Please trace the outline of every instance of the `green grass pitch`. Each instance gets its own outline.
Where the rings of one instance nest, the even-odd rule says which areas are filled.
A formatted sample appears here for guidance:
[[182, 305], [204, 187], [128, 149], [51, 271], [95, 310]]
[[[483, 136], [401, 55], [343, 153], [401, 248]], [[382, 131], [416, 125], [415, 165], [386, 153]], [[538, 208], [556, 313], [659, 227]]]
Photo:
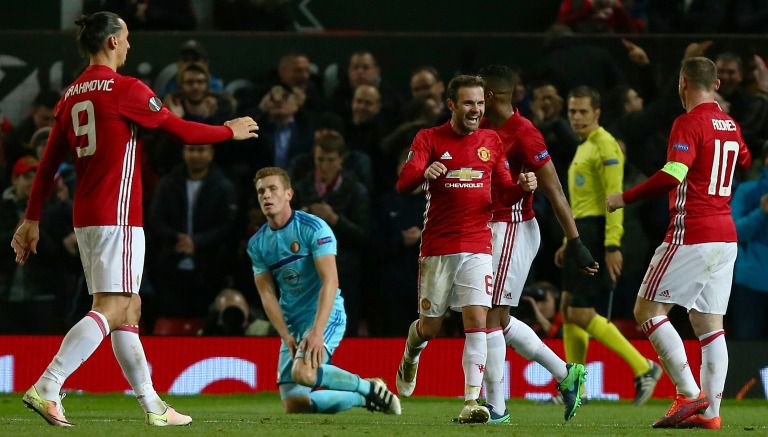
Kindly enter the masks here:
[[[512, 415], [511, 423], [504, 425], [459, 425], [450, 422], [463, 405], [460, 399], [416, 398], [403, 400], [403, 415], [398, 417], [372, 413], [358, 409], [335, 415], [284, 415], [277, 394], [239, 395], [207, 395], [188, 397], [169, 397], [168, 401], [179, 410], [194, 417], [192, 426], [179, 428], [151, 428], [143, 424], [143, 415], [134, 397], [117, 394], [101, 395], [89, 394], [85, 395], [71, 394], [64, 401], [68, 419], [77, 425], [73, 428], [62, 429], [49, 426], [40, 417], [23, 406], [20, 394], [0, 395], [0, 436], [77, 435], [97, 436], [208, 435], [308, 436], [315, 437], [356, 436], [435, 436], [444, 437], [473, 434], [515, 436], [597, 436], [680, 435], [691, 432], [701, 435], [701, 431], [669, 430], [652, 430], [650, 423], [665, 412], [670, 402], [662, 400], [653, 400], [643, 407], [634, 407], [628, 402], [590, 402], [579, 409], [575, 419], [565, 424], [562, 406], [540, 406], [525, 400], [508, 401], [508, 406]], [[753, 400], [743, 401], [726, 400], [723, 404], [723, 434], [748, 435], [768, 435], [768, 401]]]

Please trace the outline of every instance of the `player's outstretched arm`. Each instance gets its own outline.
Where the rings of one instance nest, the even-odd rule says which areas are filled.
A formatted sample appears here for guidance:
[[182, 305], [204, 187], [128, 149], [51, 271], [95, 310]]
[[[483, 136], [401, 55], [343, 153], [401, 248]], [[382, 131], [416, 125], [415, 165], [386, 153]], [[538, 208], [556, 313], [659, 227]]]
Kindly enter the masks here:
[[608, 212], [612, 212], [625, 206], [639, 201], [656, 197], [665, 194], [674, 189], [679, 185], [686, 176], [688, 169], [684, 164], [678, 162], [670, 161], [663, 168], [641, 183], [623, 193], [618, 192], [609, 194], [606, 200], [606, 205]]
[[291, 357], [295, 355], [297, 345], [294, 337], [288, 330], [282, 310], [279, 304], [272, 275], [268, 271], [254, 276], [255, 284], [260, 296], [264, 310], [269, 320], [285, 343], [291, 353]]
[[174, 114], [170, 113], [158, 127], [163, 130], [175, 136], [182, 142], [186, 144], [210, 144], [222, 142], [232, 139], [237, 140], [242, 140], [257, 137], [256, 133], [258, 126], [254, 120], [250, 117], [243, 117], [228, 121], [223, 125], [216, 126], [184, 120]]
[[240, 117], [226, 122], [223, 124], [233, 130], [233, 140], [242, 140], [259, 137], [256, 133], [259, 129], [257, 123], [249, 116], [244, 117]]

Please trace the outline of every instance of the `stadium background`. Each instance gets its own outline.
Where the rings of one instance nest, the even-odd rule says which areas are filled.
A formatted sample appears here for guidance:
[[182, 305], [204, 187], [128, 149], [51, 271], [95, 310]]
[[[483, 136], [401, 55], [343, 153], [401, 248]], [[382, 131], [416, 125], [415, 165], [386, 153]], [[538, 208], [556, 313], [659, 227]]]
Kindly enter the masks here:
[[[546, 46], [546, 35], [535, 32], [550, 22], [560, 2], [552, 0], [534, 2], [519, 0], [484, 2], [475, 19], [465, 14], [466, 2], [443, 0], [437, 10], [434, 2], [384, 1], [362, 2], [328, 1], [300, 2], [304, 7], [294, 17], [299, 33], [261, 32], [213, 32], [202, 21], [199, 32], [132, 32], [132, 48], [124, 73], [140, 77], [160, 88], [174, 76], [168, 73], [180, 44], [193, 37], [210, 49], [211, 66], [231, 91], [257, 83], [264, 72], [275, 67], [280, 55], [289, 51], [310, 52], [318, 74], [330, 81], [344, 65], [339, 61], [354, 50], [365, 49], [375, 52], [391, 83], [405, 83], [412, 68], [427, 59], [442, 72], [469, 71], [490, 63], [500, 63], [533, 64]], [[27, 117], [33, 97], [43, 88], [59, 89], [74, 78], [82, 66], [69, 30], [57, 30], [68, 18], [66, 0], [61, 11], [57, 2], [37, 0], [4, 4], [0, 20], [0, 111], [13, 122]], [[277, 338], [202, 339], [183, 337], [143, 337], [158, 390], [181, 394], [274, 391]], [[0, 392], [19, 392], [29, 385], [58, 347], [60, 337], [38, 336], [0, 336]], [[732, 50], [744, 56], [766, 51], [768, 38], [761, 35], [674, 35], [644, 34], [631, 37], [645, 48], [657, 70], [676, 71], [683, 48], [692, 40], [713, 39], [719, 51]], [[730, 366], [725, 395], [768, 398], [768, 342], [729, 342]], [[339, 364], [365, 375], [383, 375], [391, 384], [402, 347], [402, 339], [346, 339], [335, 358]], [[435, 340], [426, 354], [417, 395], [460, 396], [461, 370], [455, 357], [460, 354], [461, 342], [455, 339]], [[589, 394], [596, 398], [632, 397], [631, 373], [616, 356], [595, 343], [590, 346]], [[69, 380], [65, 388], [90, 392], [123, 391], [128, 388], [106, 344], [102, 346], [95, 356]], [[553, 384], [543, 370], [515, 355], [509, 354], [509, 392], [512, 396], [534, 398], [553, 391]], [[627, 63], [619, 35], [573, 37], [575, 41], [603, 47], [616, 55], [617, 63]], [[671, 397], [673, 388], [665, 375], [655, 396]], [[687, 341], [692, 368], [698, 368], [698, 343]], [[641, 352], [651, 358], [654, 354], [648, 341], [634, 340]], [[560, 341], [549, 342], [556, 352], [562, 352]], [[346, 14], [334, 13], [344, 7]]]

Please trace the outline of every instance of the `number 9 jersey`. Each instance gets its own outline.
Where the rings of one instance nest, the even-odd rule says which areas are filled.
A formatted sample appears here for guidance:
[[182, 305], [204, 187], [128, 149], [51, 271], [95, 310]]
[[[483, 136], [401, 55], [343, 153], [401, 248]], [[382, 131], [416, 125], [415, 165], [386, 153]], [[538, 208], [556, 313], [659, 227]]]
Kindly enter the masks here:
[[742, 138], [740, 129], [733, 119], [721, 111], [717, 103], [701, 103], [689, 112], [678, 117], [673, 125], [668, 144], [668, 162], [679, 162], [688, 167], [687, 175], [680, 185], [669, 194], [670, 222], [664, 242], [675, 244], [694, 244], [710, 242], [737, 242], [737, 236], [729, 205], [734, 174], [737, 164], [744, 169], [749, 167], [751, 160], [749, 152]]
[[[141, 145], [139, 141], [139, 128], [156, 128], [165, 121], [169, 113], [155, 93], [140, 80], [120, 74], [105, 66], [91, 65], [69, 86], [54, 110], [55, 123], [45, 151], [43, 162], [48, 163], [48, 168], [41, 167], [35, 182], [44, 185], [33, 191], [42, 194], [46, 199], [51, 188], [49, 180], [69, 150], [73, 154], [78, 177], [74, 200], [73, 223], [75, 227], [118, 225], [142, 226]], [[39, 219], [42, 202], [33, 202], [31, 198], [27, 218], [34, 220]]]

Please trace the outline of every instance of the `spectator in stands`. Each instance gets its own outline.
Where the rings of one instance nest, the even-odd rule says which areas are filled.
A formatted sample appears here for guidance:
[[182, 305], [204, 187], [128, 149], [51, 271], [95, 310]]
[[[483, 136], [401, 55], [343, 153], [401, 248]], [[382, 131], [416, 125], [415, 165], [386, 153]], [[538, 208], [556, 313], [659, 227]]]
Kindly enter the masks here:
[[[16, 265], [12, 251], [2, 251], [0, 258], [0, 333], [56, 333], [62, 328], [60, 319], [55, 315], [67, 291], [73, 290], [77, 271], [77, 245], [72, 228], [71, 203], [56, 196], [45, 205], [40, 228], [40, 238], [37, 248], [37, 256], [30, 258], [25, 265]], [[10, 241], [17, 226], [23, 219], [32, 185], [40, 161], [30, 155], [19, 159], [12, 168], [12, 185], [3, 192], [0, 202], [0, 241]]]
[[[371, 159], [368, 154], [360, 150], [351, 150], [347, 149], [347, 153], [343, 161], [343, 171], [352, 175], [370, 191], [372, 190], [373, 182], [373, 175]], [[314, 133], [314, 144], [331, 134], [333, 136], [338, 135], [343, 139], [345, 135], [346, 129], [344, 121], [337, 115], [333, 113], [324, 113], [316, 120], [316, 129]], [[297, 156], [292, 160], [289, 173], [292, 180], [300, 180], [305, 178], [309, 174], [314, 172], [314, 152], [312, 151]]]
[[531, 120], [542, 133], [549, 152], [552, 156], [563, 187], [567, 190], [567, 174], [568, 166], [580, 141], [579, 137], [573, 132], [567, 120], [563, 115], [563, 107], [564, 101], [553, 82], [542, 81], [532, 87], [532, 100], [530, 106]]
[[381, 193], [388, 188], [393, 179], [384, 177], [389, 174], [394, 166], [394, 161], [386, 161], [381, 149], [381, 143], [389, 128], [382, 111], [382, 97], [377, 88], [371, 85], [360, 85], [355, 89], [351, 107], [351, 114], [347, 124], [347, 130], [346, 140], [352, 149], [363, 152], [370, 157], [373, 167], [373, 193]]
[[[209, 56], [205, 47], [197, 40], [191, 39], [186, 41], [180, 46], [176, 63], [176, 69], [168, 72], [176, 79], [180, 71], [184, 70], [187, 64], [198, 63], [205, 65], [209, 74], [209, 84], [208, 89], [213, 92], [221, 92], [224, 90], [222, 81], [211, 72]], [[177, 90], [179, 85], [177, 80], [171, 80], [162, 85], [163, 91], [160, 97], [164, 97]]]
[[255, 319], [250, 306], [243, 293], [235, 289], [225, 288], [217, 294], [207, 315], [202, 331], [203, 336], [232, 336], [255, 335], [266, 335], [271, 327], [268, 321], [261, 319]]
[[531, 66], [528, 72], [531, 78], [550, 80], [560, 91], [569, 90], [581, 85], [586, 85], [596, 89], [603, 94], [620, 83], [625, 83], [624, 73], [616, 59], [614, 54], [603, 45], [594, 44], [579, 38], [573, 38], [573, 32], [563, 25], [555, 25], [548, 31], [545, 42], [546, 52], [539, 57], [539, 61]]
[[[606, 100], [605, 125], [607, 130], [625, 145], [628, 154], [632, 156], [632, 161], [645, 176], [652, 174], [666, 163], [667, 133], [675, 117], [681, 113], [676, 80], [671, 80], [662, 87], [658, 97], [648, 105], [638, 91], [639, 87], [624, 84], [616, 87], [609, 93]], [[643, 48], [629, 41], [624, 40], [629, 59], [643, 77], [640, 82], [645, 82], [644, 89], [649, 90], [656, 88], [649, 69], [650, 59]], [[686, 52], [685, 58], [693, 56], [694, 42]], [[662, 226], [666, 229], [667, 221], [665, 216]], [[667, 200], [660, 199], [665, 205]]]
[[405, 106], [405, 121], [385, 137], [382, 139], [380, 148], [386, 157], [394, 162], [394, 158], [400, 155], [401, 150], [409, 148], [417, 132], [421, 129], [431, 127], [437, 125], [441, 109], [444, 105], [438, 102], [436, 97], [430, 94], [415, 97]]
[[561, 337], [563, 321], [562, 316], [558, 309], [560, 293], [555, 285], [545, 281], [539, 281], [523, 288], [519, 307], [512, 307], [515, 312], [514, 316], [532, 327], [538, 336], [542, 338], [556, 338]]
[[311, 151], [313, 143], [314, 122], [310, 114], [302, 110], [305, 99], [303, 92], [297, 88], [292, 88], [285, 85], [274, 85], [262, 98], [259, 105], [260, 114], [256, 118], [260, 127], [260, 138], [255, 140], [263, 145], [259, 147], [250, 147], [249, 155], [257, 160], [251, 163], [250, 175], [260, 168], [267, 166], [277, 166], [283, 168], [289, 168], [293, 159], [300, 155]]
[[218, 124], [232, 117], [236, 109], [236, 101], [228, 94], [212, 92], [209, 87], [210, 73], [207, 66], [202, 63], [188, 63], [180, 71], [178, 77], [179, 90], [167, 96], [165, 102], [169, 109], [177, 115], [187, 120], [212, 124]]
[[184, 145], [183, 163], [174, 168], [171, 173], [162, 178], [155, 192], [148, 218], [148, 230], [156, 250], [147, 251], [157, 257], [151, 262], [151, 277], [158, 291], [160, 315], [171, 316], [203, 317], [214, 296], [224, 286], [227, 269], [233, 256], [233, 228], [236, 206], [235, 192], [232, 183], [213, 162], [214, 153], [213, 145]]
[[289, 53], [281, 57], [278, 64], [278, 79], [280, 83], [293, 89], [297, 89], [305, 96], [304, 109], [313, 113], [318, 113], [324, 110], [324, 106], [323, 97], [321, 91], [312, 77], [311, 63], [309, 57], [303, 53]]
[[623, 33], [638, 33], [644, 27], [642, 22], [632, 17], [623, 6], [621, 0], [562, 0], [558, 14], [557, 23], [568, 26], [576, 32], [583, 33], [604, 33], [608, 32]]
[[382, 115], [389, 125], [393, 125], [399, 122], [402, 105], [402, 98], [396, 91], [385, 83], [382, 79], [380, 67], [377, 60], [370, 51], [357, 51], [350, 56], [347, 73], [347, 84], [340, 83], [334, 91], [331, 100], [332, 110], [346, 119], [351, 118], [352, 102], [355, 90], [361, 85], [369, 85], [377, 88], [380, 94], [381, 108]]
[[[376, 307], [382, 309], [383, 336], [400, 336], [406, 331], [418, 312], [418, 293], [416, 288], [418, 272], [418, 259], [426, 200], [421, 190], [405, 195], [396, 192], [394, 182], [391, 190], [383, 195], [375, 208], [377, 232], [373, 233], [376, 243], [378, 258], [376, 268], [379, 301]], [[407, 158], [409, 149], [405, 149], [400, 152], [396, 172], [398, 177]]]
[[[531, 120], [541, 133], [554, 164], [563, 189], [567, 192], [567, 177], [569, 164], [580, 141], [579, 137], [573, 132], [567, 120], [563, 115], [563, 100], [554, 84], [546, 80], [535, 84], [532, 89], [532, 97], [530, 105]], [[544, 201], [542, 196], [534, 196], [534, 207], [541, 231], [541, 243], [538, 256], [534, 260], [532, 270], [538, 278], [559, 278], [560, 272], [551, 262], [557, 249], [562, 245], [562, 229], [548, 202]]]
[[[435, 124], [439, 124], [446, 122], [450, 119], [450, 113], [445, 104], [445, 85], [441, 78], [437, 69], [431, 66], [422, 66], [413, 70], [410, 80], [411, 99], [414, 101], [419, 98], [423, 98], [432, 97], [438, 105], [435, 109], [438, 115]], [[406, 121], [412, 121], [414, 118], [409, 118], [406, 113]]]
[[743, 138], [753, 155], [759, 155], [761, 146], [768, 138], [768, 97], [762, 94], [750, 93], [744, 86], [744, 69], [741, 57], [733, 53], [727, 52], [717, 55], [716, 62], [720, 84], [719, 92], [730, 104], [730, 110], [729, 114], [740, 125]]
[[338, 251], [337, 260], [340, 288], [345, 290], [345, 305], [347, 312], [347, 335], [357, 336], [361, 310], [360, 305], [362, 297], [360, 291], [362, 276], [362, 261], [367, 243], [370, 224], [370, 199], [367, 189], [350, 174], [341, 172], [347, 148], [341, 135], [330, 133], [318, 138], [314, 148], [314, 156], [315, 172], [294, 184], [293, 208], [304, 210], [321, 218], [330, 226], [338, 240]]
[[762, 147], [762, 168], [758, 180], [740, 183], [735, 192], [731, 206], [739, 240], [737, 257], [734, 272], [734, 285], [729, 310], [729, 332], [732, 338], [740, 340], [760, 340], [768, 337], [768, 283], [765, 279], [765, 270], [768, 265], [768, 141]]
[[30, 141], [33, 134], [42, 127], [52, 127], [54, 123], [54, 109], [61, 96], [57, 93], [53, 91], [45, 91], [38, 94], [33, 103], [30, 116], [16, 126], [8, 135], [6, 140], [3, 145], [5, 156], [5, 162], [10, 166], [24, 156], [36, 156], [34, 148], [30, 146]]

